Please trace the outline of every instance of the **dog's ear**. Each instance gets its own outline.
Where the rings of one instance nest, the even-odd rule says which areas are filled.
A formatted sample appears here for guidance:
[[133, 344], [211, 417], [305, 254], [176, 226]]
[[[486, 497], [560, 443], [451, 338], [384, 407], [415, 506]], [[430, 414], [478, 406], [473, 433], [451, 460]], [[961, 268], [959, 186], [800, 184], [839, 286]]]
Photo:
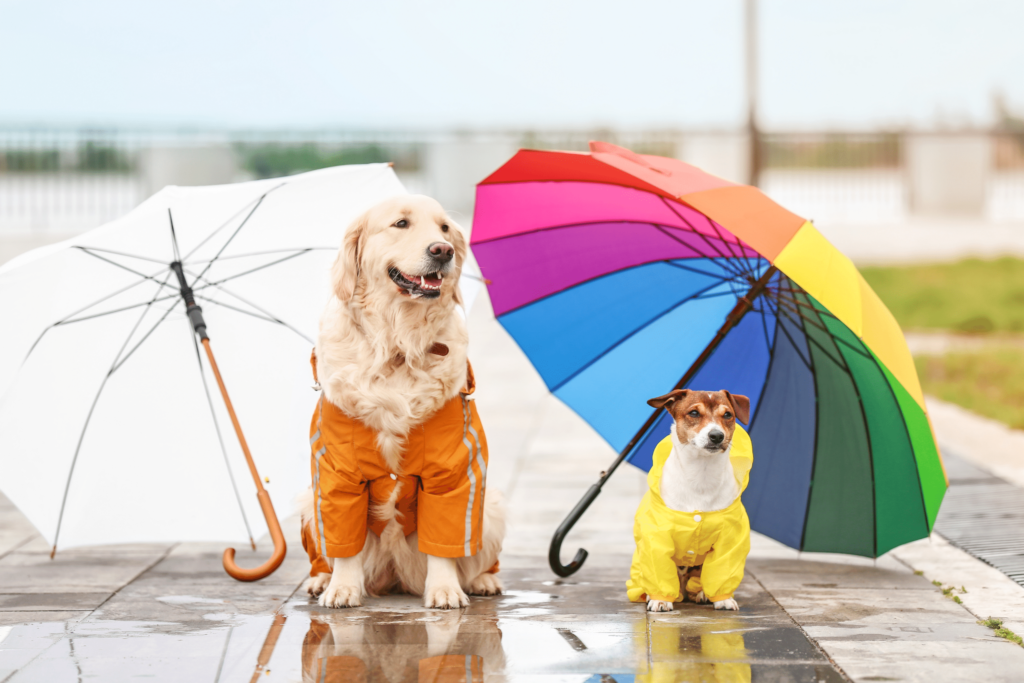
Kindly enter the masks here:
[[683, 399], [688, 394], [688, 390], [682, 389], [677, 389], [667, 394], [650, 399], [646, 402], [652, 407], [657, 408], [665, 407], [671, 414], [673, 405], [676, 402]]
[[[458, 269], [461, 277], [461, 273], [468, 255], [468, 246], [464, 231], [460, 226], [449, 218], [447, 222], [449, 229], [447, 236], [448, 241], [452, 244], [455, 250], [455, 256]], [[453, 290], [453, 297], [455, 302], [459, 305], [463, 305], [460, 288], [457, 284]]]
[[331, 270], [331, 280], [334, 292], [338, 299], [344, 303], [348, 303], [354, 294], [359, 274], [359, 263], [362, 239], [368, 224], [369, 211], [355, 220], [346, 230], [341, 247]]
[[748, 397], [743, 395], [734, 395], [726, 390], [721, 390], [729, 400], [737, 420], [745, 425], [749, 423], [750, 402]]

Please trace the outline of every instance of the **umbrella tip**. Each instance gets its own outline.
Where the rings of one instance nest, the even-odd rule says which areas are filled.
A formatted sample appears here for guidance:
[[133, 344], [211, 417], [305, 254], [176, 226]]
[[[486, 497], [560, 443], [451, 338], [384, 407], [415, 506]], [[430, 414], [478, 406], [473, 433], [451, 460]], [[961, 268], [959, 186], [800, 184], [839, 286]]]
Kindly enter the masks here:
[[250, 535], [250, 543], [253, 551], [257, 550], [256, 545], [252, 537]]
[[56, 544], [54, 544], [51, 551], [50, 555], [50, 559], [53, 560], [55, 556], [56, 550]]

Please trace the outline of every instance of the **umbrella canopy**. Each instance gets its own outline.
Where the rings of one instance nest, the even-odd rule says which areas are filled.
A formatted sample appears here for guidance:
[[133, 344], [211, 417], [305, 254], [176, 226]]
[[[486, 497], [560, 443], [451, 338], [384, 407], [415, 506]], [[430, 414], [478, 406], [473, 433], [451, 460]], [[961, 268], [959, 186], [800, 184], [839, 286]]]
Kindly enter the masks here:
[[732, 184], [676, 160], [634, 153], [605, 143], [591, 143], [591, 154], [523, 150], [478, 186], [471, 245], [488, 285], [495, 315], [531, 360], [551, 391], [594, 427], [630, 463], [649, 470], [654, 446], [670, 432], [671, 418], [666, 412], [652, 414], [645, 400], [666, 393], [683, 380], [686, 387], [746, 394], [751, 400], [751, 433], [756, 455], [744, 501], [754, 529], [797, 549], [874, 556], [929, 534], [947, 486], [914, 365], [898, 324], [848, 259], [831, 246], [812, 224], [779, 206], [755, 188]]
[[63, 547], [124, 542], [245, 541], [267, 530], [244, 461], [210, 368], [200, 353], [171, 262], [179, 261], [203, 313], [219, 364], [255, 458], [273, 496], [286, 511], [296, 495], [309, 485], [308, 423], [316, 401], [308, 358], [329, 291], [328, 272], [348, 223], [377, 202], [406, 192], [387, 163], [326, 169], [292, 177], [213, 187], [167, 187], [119, 220], [70, 240], [25, 254], [0, 267], [0, 316], [5, 322], [0, 344], [0, 487], [50, 543]]

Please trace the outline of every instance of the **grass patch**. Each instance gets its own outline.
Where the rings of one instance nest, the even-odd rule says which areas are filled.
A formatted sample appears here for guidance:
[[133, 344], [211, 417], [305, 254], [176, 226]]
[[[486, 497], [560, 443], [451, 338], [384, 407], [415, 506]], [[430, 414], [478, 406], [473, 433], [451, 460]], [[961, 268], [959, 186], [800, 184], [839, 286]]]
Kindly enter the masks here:
[[1020, 646], [1024, 647], [1024, 640], [1012, 631], [1002, 626], [1002, 620], [997, 618], [991, 618], [977, 622], [993, 630], [994, 635], [1015, 643]]
[[978, 333], [1024, 331], [1024, 259], [1006, 257], [994, 260], [968, 259], [956, 263], [891, 267], [869, 267], [860, 269], [865, 279], [891, 311], [904, 329], [939, 329]]
[[1024, 429], [1024, 348], [1010, 347], [996, 347], [977, 353], [955, 352], [940, 356], [920, 356], [914, 359], [924, 392], [946, 401], [957, 404], [974, 412], [991, 418], [1018, 429]]

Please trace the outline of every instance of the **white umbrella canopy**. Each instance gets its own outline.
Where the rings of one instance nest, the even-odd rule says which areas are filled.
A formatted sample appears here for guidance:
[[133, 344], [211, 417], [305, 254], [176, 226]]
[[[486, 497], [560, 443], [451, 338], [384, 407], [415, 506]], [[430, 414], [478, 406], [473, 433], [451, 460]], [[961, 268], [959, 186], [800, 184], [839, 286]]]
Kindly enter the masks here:
[[[320, 314], [329, 296], [328, 273], [347, 225], [371, 205], [406, 192], [388, 164], [330, 168], [290, 177], [222, 186], [165, 188], [121, 219], [63, 243], [31, 252], [0, 266], [0, 319], [5, 321], [0, 343], [0, 488], [54, 547], [140, 542], [212, 541], [247, 542], [267, 530], [244, 459], [205, 356], [201, 356], [171, 264], [178, 254], [204, 316], [213, 348], [255, 461], [278, 508], [287, 513], [295, 496], [310, 484], [308, 426], [315, 402], [309, 358]], [[463, 278], [464, 293], [471, 299], [480, 283]]]

